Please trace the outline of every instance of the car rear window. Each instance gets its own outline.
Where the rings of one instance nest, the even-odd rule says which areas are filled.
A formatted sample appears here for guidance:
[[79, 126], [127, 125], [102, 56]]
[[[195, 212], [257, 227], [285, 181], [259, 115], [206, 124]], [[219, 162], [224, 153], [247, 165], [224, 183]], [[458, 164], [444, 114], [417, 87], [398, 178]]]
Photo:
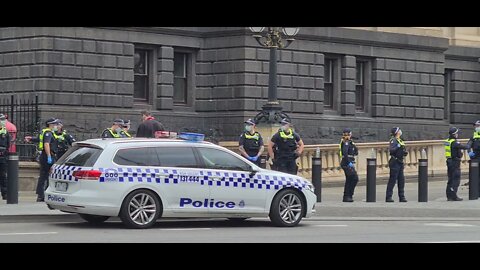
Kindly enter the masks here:
[[94, 146], [90, 145], [79, 145], [77, 144], [71, 148], [58, 160], [56, 164], [60, 165], [75, 166], [88, 167], [92, 167], [95, 163], [103, 150]]
[[146, 147], [141, 147], [143, 148], [138, 148], [120, 149], [116, 154], [113, 160], [116, 164], [120, 165], [135, 166], [159, 166], [159, 163], [157, 155], [154, 149]]

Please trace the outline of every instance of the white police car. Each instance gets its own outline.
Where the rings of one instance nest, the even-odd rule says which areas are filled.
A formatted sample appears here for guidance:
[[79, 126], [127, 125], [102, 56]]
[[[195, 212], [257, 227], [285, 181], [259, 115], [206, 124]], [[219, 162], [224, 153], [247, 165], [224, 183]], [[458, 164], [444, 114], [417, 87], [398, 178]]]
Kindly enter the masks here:
[[305, 217], [312, 216], [316, 200], [311, 183], [301, 177], [274, 171], [262, 169], [229, 150], [211, 143], [172, 139], [154, 139], [128, 138], [126, 139], [93, 139], [75, 143], [71, 149], [52, 166], [49, 181], [49, 186], [45, 193], [45, 201], [50, 208], [72, 213], [79, 213], [82, 218], [91, 223], [100, 223], [112, 216], [118, 216], [128, 228], [147, 228], [153, 226], [159, 217], [221, 217], [237, 220], [242, 220], [252, 217], [269, 217], [276, 226], [295, 226]]

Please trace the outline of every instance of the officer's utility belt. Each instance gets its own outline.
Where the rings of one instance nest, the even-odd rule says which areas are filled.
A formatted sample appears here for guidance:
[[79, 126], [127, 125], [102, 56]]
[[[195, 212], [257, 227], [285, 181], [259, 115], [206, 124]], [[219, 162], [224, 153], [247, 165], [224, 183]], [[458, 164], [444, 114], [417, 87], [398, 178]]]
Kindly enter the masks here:
[[398, 161], [399, 162], [403, 163], [403, 159], [400, 159], [396, 157], [391, 155], [391, 158]]
[[355, 156], [353, 155], [347, 155], [347, 157], [351, 158], [355, 158]]

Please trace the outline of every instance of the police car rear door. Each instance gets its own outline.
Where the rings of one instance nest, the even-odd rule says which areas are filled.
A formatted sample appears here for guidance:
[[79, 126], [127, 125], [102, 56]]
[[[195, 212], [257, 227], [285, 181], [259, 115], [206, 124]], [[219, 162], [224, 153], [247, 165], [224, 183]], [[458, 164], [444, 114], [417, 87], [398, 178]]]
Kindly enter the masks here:
[[207, 200], [209, 192], [209, 188], [206, 180], [202, 174], [203, 169], [199, 168], [199, 160], [192, 147], [187, 144], [183, 144], [172, 146], [163, 146], [155, 148], [160, 162], [160, 171], [166, 176], [165, 181], [165, 186], [168, 186], [168, 194], [165, 194], [169, 202], [169, 207], [172, 211], [177, 212], [203, 214], [208, 214], [208, 208], [205, 204], [205, 200]]
[[227, 150], [207, 147], [195, 147], [198, 152], [207, 176], [210, 189], [208, 205], [211, 213], [223, 214], [228, 213], [259, 213], [264, 212], [265, 208], [266, 194], [266, 188], [262, 187], [255, 175], [251, 175], [252, 171], [252, 167], [241, 158]]

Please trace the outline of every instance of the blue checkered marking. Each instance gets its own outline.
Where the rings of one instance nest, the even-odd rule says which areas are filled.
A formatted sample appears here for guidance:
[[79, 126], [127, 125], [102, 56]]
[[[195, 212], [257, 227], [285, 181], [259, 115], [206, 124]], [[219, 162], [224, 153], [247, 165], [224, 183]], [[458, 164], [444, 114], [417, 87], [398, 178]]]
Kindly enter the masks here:
[[[199, 171], [199, 182], [190, 182], [193, 183], [199, 183], [200, 185], [219, 186], [238, 188], [266, 189], [268, 190], [273, 189], [277, 190], [286, 187], [293, 187], [301, 190], [305, 188], [309, 183], [302, 180], [298, 177], [292, 175], [291, 177], [281, 177], [256, 174], [254, 178], [250, 178], [244, 173], [209, 171]], [[180, 182], [178, 178], [178, 171], [176, 170], [141, 168], [114, 168], [118, 173], [118, 182], [145, 182], [161, 184], [177, 184]], [[221, 180], [212, 180], [209, 176], [221, 177]], [[106, 182], [103, 174], [100, 178], [99, 182]], [[103, 172], [112, 169], [104, 168], [98, 169]]]
[[73, 172], [81, 169], [81, 167], [70, 166], [64, 165], [53, 165], [52, 168], [52, 172], [49, 177], [60, 180], [75, 181], [79, 181], [73, 176]]
[[[281, 177], [258, 174], [252, 179], [245, 174], [232, 172], [221, 172], [200, 171], [199, 184], [213, 186], [215, 181], [215, 186], [222, 186], [236, 188], [268, 189], [273, 189], [277, 190], [286, 187], [294, 187], [301, 190], [310, 184], [293, 175], [290, 177]], [[118, 182], [144, 182], [162, 184], [177, 184], [180, 182], [178, 178], [178, 172], [176, 169], [170, 170], [165, 169], [137, 168], [99, 168], [100, 171], [104, 172], [107, 170], [116, 170], [118, 173]], [[83, 168], [79, 167], [62, 165], [53, 165], [50, 177], [63, 180], [72, 181], [79, 181], [73, 176], [73, 172]], [[214, 181], [208, 176], [214, 176], [221, 177], [221, 180]], [[103, 173], [99, 181], [106, 182]], [[160, 173], [167, 176], [159, 175]]]

